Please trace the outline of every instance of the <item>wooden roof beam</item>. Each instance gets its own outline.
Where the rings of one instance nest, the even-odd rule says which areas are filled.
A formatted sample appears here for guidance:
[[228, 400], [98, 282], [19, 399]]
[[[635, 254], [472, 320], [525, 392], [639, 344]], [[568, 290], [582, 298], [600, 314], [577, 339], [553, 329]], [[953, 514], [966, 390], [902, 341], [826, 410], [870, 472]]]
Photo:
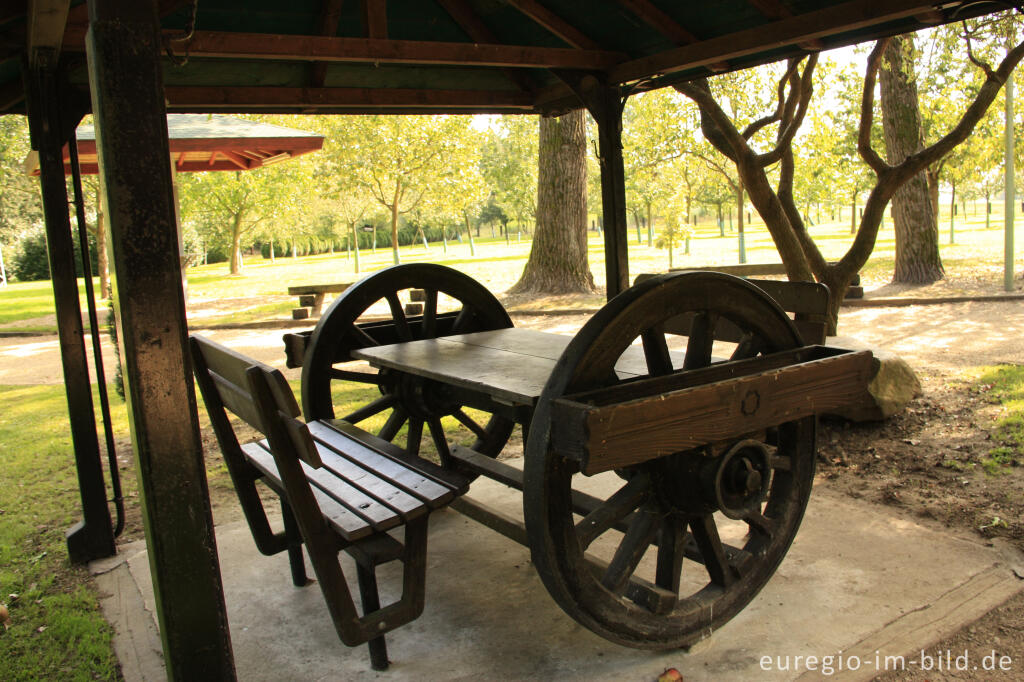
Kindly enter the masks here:
[[[611, 51], [503, 45], [287, 35], [197, 31], [190, 44], [189, 52], [192, 57], [262, 59], [308, 61], [419, 64], [444, 64], [474, 66], [504, 66], [524, 68], [606, 69], [627, 59], [627, 55]], [[84, 49], [84, 32], [69, 30], [65, 35], [64, 45], [66, 50]]]
[[[333, 36], [337, 34], [340, 23], [342, 5], [344, 0], [323, 0], [321, 7], [321, 12], [318, 24], [320, 36]], [[311, 72], [310, 85], [314, 87], [323, 87], [326, 78], [327, 62], [319, 61], [313, 64]]]
[[[699, 38], [677, 22], [667, 14], [648, 0], [618, 0], [622, 5], [664, 36], [679, 46], [700, 42]], [[721, 62], [707, 66], [711, 71], [717, 73], [726, 71], [730, 68], [727, 62]]]
[[[499, 44], [497, 37], [468, 4], [465, 0], [438, 0], [438, 2], [453, 19], [475, 43]], [[532, 93], [536, 92], [537, 86], [531, 77], [522, 71], [510, 68], [505, 68], [504, 72], [520, 89]]]
[[235, 165], [242, 170], [248, 170], [254, 167], [254, 165], [262, 165], [260, 164], [254, 164], [248, 159], [232, 151], [221, 151], [221, 152], [215, 152], [211, 157], [211, 167], [213, 164], [217, 153], [221, 154]]
[[801, 14], [766, 25], [721, 36], [622, 64], [611, 69], [610, 82], [619, 84], [630, 82], [657, 74], [667, 74], [707, 65], [724, 60], [730, 60], [769, 50], [829, 37], [840, 28], [850, 32], [888, 22], [915, 16], [932, 8], [929, 0], [888, 0], [884, 4], [873, 0], [852, 0], [842, 4]]
[[30, 0], [28, 6], [28, 25], [27, 48], [30, 64], [35, 67], [42, 66], [56, 66], [56, 61], [61, 49], [70, 6], [70, 0]]
[[351, 107], [369, 110], [376, 108], [405, 108], [423, 110], [463, 107], [467, 109], [533, 111], [533, 99], [528, 94], [516, 91], [430, 90], [379, 88], [298, 88], [263, 86], [249, 87], [185, 86], [165, 86], [165, 93], [172, 109], [196, 111], [207, 111], [228, 108], [271, 110], [275, 108], [302, 108], [314, 112], [320, 108], [342, 108]]
[[575, 27], [560, 17], [536, 0], [506, 0], [508, 4], [515, 8], [568, 44], [576, 48], [590, 50], [597, 50], [600, 46], [594, 41], [585, 35]]

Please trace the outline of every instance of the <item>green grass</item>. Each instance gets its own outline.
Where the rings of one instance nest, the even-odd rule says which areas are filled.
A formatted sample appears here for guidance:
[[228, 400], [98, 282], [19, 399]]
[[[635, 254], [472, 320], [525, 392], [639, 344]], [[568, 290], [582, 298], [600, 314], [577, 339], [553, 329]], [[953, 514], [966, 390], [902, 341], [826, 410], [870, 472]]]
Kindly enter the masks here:
[[[354, 272], [354, 259], [344, 252], [295, 258], [279, 258], [273, 263], [259, 256], [246, 257], [242, 274], [230, 276], [226, 262], [193, 267], [188, 270], [188, 290], [193, 306], [209, 306], [211, 301], [218, 303], [223, 312], [193, 320], [196, 325], [244, 323], [265, 319], [288, 319], [298, 301], [286, 293], [289, 285], [351, 281], [392, 264], [393, 258], [390, 248], [377, 248], [376, 253], [365, 249], [360, 252], [360, 273]], [[468, 242], [450, 241], [446, 250], [437, 242], [425, 250], [421, 243], [400, 248], [401, 262], [435, 262], [459, 269], [499, 294], [513, 285], [521, 273], [532, 243], [526, 238], [506, 244], [504, 237], [490, 237], [486, 227], [481, 238], [475, 239], [475, 255], [471, 254]], [[980, 264], [1002, 267], [1003, 241], [1001, 216], [993, 216], [990, 229], [985, 229], [984, 215], [979, 211], [965, 220], [957, 219], [956, 244], [949, 244], [948, 215], [940, 217], [941, 255], [949, 273]], [[696, 226], [688, 256], [681, 247], [674, 251], [674, 267], [738, 263], [738, 237], [733, 231], [722, 237], [716, 224], [704, 222]], [[53, 313], [52, 286], [47, 282], [15, 283], [0, 290], [0, 327]], [[669, 266], [667, 250], [646, 246], [646, 230], [639, 244], [632, 224], [628, 232], [630, 274], [665, 271]], [[816, 224], [809, 229], [825, 255], [830, 261], [841, 257], [852, 243], [848, 219]], [[880, 231], [872, 257], [861, 274], [876, 281], [888, 279], [893, 269], [895, 242], [891, 219], [887, 219]], [[748, 263], [779, 262], [778, 254], [764, 224], [756, 217], [745, 229], [745, 246]], [[600, 234], [590, 231], [588, 249], [591, 269], [599, 286], [604, 284], [604, 245]], [[1017, 240], [1024, 243], [1024, 218], [1017, 223]], [[54, 327], [33, 325], [31, 331], [54, 331]]]
[[999, 440], [1000, 445], [990, 450], [987, 457], [981, 462], [986, 472], [993, 475], [1006, 472], [1009, 467], [1024, 464], [1024, 366], [1016, 365], [1003, 365], [984, 369], [978, 380], [987, 392], [991, 399], [1001, 405], [1003, 413], [995, 425], [994, 436]]
[[[69, 564], [64, 532], [80, 518], [80, 500], [67, 422], [67, 404], [63, 386], [0, 386], [0, 400], [4, 406], [4, 418], [0, 423], [0, 451], [4, 452], [0, 501], [0, 601], [8, 605], [13, 626], [0, 633], [0, 680], [74, 680], [119, 679], [119, 667], [111, 648], [112, 630], [99, 612], [97, 598], [85, 568]], [[123, 405], [114, 405], [115, 427], [123, 431], [127, 428]]]

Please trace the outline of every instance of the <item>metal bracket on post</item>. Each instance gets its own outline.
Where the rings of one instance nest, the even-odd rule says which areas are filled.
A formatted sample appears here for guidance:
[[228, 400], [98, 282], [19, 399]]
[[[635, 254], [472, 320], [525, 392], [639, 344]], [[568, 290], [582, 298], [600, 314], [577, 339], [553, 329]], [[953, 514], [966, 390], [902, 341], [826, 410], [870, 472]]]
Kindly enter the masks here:
[[625, 184], [622, 148], [622, 116], [625, 98], [621, 88], [603, 82], [600, 74], [553, 70], [554, 74], [572, 90], [597, 123], [599, 134], [599, 144], [598, 157], [601, 171], [602, 203], [605, 248], [606, 294], [609, 300], [629, 286]]

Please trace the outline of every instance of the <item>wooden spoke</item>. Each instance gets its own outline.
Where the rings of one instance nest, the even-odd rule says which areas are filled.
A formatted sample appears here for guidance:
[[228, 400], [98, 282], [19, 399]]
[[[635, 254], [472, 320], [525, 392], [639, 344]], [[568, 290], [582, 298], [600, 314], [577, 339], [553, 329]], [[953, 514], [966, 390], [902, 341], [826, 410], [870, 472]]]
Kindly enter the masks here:
[[581, 548], [585, 549], [598, 537], [640, 506], [648, 497], [650, 490], [650, 480], [648, 476], [643, 474], [638, 474], [612, 495], [601, 505], [585, 516], [575, 527]]
[[465, 333], [472, 331], [472, 322], [475, 318], [475, 313], [469, 306], [464, 303], [462, 308], [454, 320], [452, 330], [452, 334]]
[[377, 435], [384, 440], [390, 441], [394, 439], [398, 432], [407, 420], [408, 416], [404, 409], [400, 407], [395, 407], [392, 413], [388, 418], [385, 424]]
[[617, 549], [601, 581], [604, 586], [614, 593], [621, 593], [625, 588], [631, 576], [647, 550], [656, 538], [662, 516], [660, 512], [649, 505], [645, 505], [638, 510]]
[[709, 366], [711, 362], [711, 357], [714, 338], [714, 329], [717, 315], [707, 310], [702, 310], [695, 314], [689, 334], [683, 368], [684, 370], [695, 369]]
[[410, 418], [407, 434], [406, 449], [409, 454], [415, 456], [419, 454], [420, 447], [424, 423], [424, 419]]
[[446, 436], [439, 418], [430, 418], [427, 423], [430, 433], [442, 465], [448, 466], [452, 459]]
[[759, 512], [753, 512], [742, 519], [747, 522], [752, 531], [755, 531], [770, 539], [773, 535], [775, 531], [775, 522]]
[[734, 568], [729, 564], [724, 547], [721, 541], [713, 516], [709, 514], [703, 516], [692, 518], [689, 523], [694, 539], [699, 549], [706, 569], [713, 583], [726, 589], [735, 579]]
[[389, 305], [392, 317], [396, 325], [400, 339], [404, 341], [408, 341], [412, 340], [412, 333], [402, 305], [395, 291], [387, 293], [385, 297]]
[[662, 324], [642, 333], [641, 338], [648, 371], [653, 376], [670, 374], [673, 370], [672, 362]]
[[743, 333], [739, 342], [730, 357], [730, 360], [737, 360], [753, 358], [763, 351], [763, 340], [752, 332], [748, 331]]
[[422, 338], [428, 339], [435, 338], [437, 334], [437, 314], [438, 292], [436, 289], [426, 289], [425, 295], [424, 309], [422, 323]]
[[478, 424], [460, 408], [451, 414], [462, 424], [471, 431], [479, 438], [486, 438], [486, 432], [484, 428]]
[[396, 402], [394, 396], [383, 396], [345, 416], [342, 420], [355, 424], [394, 406]]
[[334, 379], [379, 385], [381, 381], [379, 373], [373, 372], [360, 372], [340, 369], [332, 367], [329, 371], [330, 379]]
[[655, 581], [657, 586], [678, 594], [683, 560], [685, 555], [686, 538], [685, 525], [680, 525], [674, 518], [670, 517], [664, 520], [660, 527], [659, 534]]
[[358, 325], [354, 324], [350, 328], [352, 332], [362, 344], [360, 347], [369, 347], [378, 345], [377, 341]]

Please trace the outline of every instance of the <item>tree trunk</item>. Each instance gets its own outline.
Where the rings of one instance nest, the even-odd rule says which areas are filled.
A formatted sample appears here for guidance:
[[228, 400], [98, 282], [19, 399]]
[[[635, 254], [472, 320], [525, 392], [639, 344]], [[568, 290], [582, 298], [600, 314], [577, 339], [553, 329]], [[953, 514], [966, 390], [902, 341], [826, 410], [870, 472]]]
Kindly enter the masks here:
[[[896, 247], [896, 255], [893, 283], [930, 283], [943, 278], [944, 272], [939, 252], [938, 234], [935, 210], [928, 188], [926, 173], [922, 172], [914, 176], [896, 191], [892, 200]], [[892, 38], [885, 52], [886, 63], [879, 73], [884, 138], [889, 165], [896, 165], [923, 148], [922, 133], [917, 89], [913, 77], [913, 40], [910, 35]]]
[[467, 235], [469, 243], [470, 248], [471, 256], [475, 257], [475, 246], [472, 231], [472, 227], [470, 219], [469, 210], [464, 210], [463, 215], [464, 219], [467, 230]]
[[109, 262], [107, 249], [106, 224], [106, 216], [103, 208], [102, 197], [99, 187], [96, 189], [96, 208], [97, 214], [95, 235], [98, 260], [97, 261], [101, 295], [108, 300], [112, 294], [110, 285]]
[[393, 201], [390, 207], [391, 211], [391, 233], [393, 256], [393, 261], [395, 265], [400, 263], [398, 239], [398, 225], [399, 203], [401, 199], [402, 191], [400, 179], [396, 184]]
[[242, 270], [242, 260], [240, 248], [241, 242], [241, 229], [243, 214], [240, 212], [235, 214], [232, 227], [232, 244], [230, 264], [230, 274], [233, 275], [241, 274]]
[[586, 150], [585, 117], [582, 109], [557, 118], [543, 117], [540, 125], [537, 224], [529, 258], [521, 278], [510, 291], [514, 293], [565, 293], [594, 291], [595, 286], [588, 262], [586, 223]]

